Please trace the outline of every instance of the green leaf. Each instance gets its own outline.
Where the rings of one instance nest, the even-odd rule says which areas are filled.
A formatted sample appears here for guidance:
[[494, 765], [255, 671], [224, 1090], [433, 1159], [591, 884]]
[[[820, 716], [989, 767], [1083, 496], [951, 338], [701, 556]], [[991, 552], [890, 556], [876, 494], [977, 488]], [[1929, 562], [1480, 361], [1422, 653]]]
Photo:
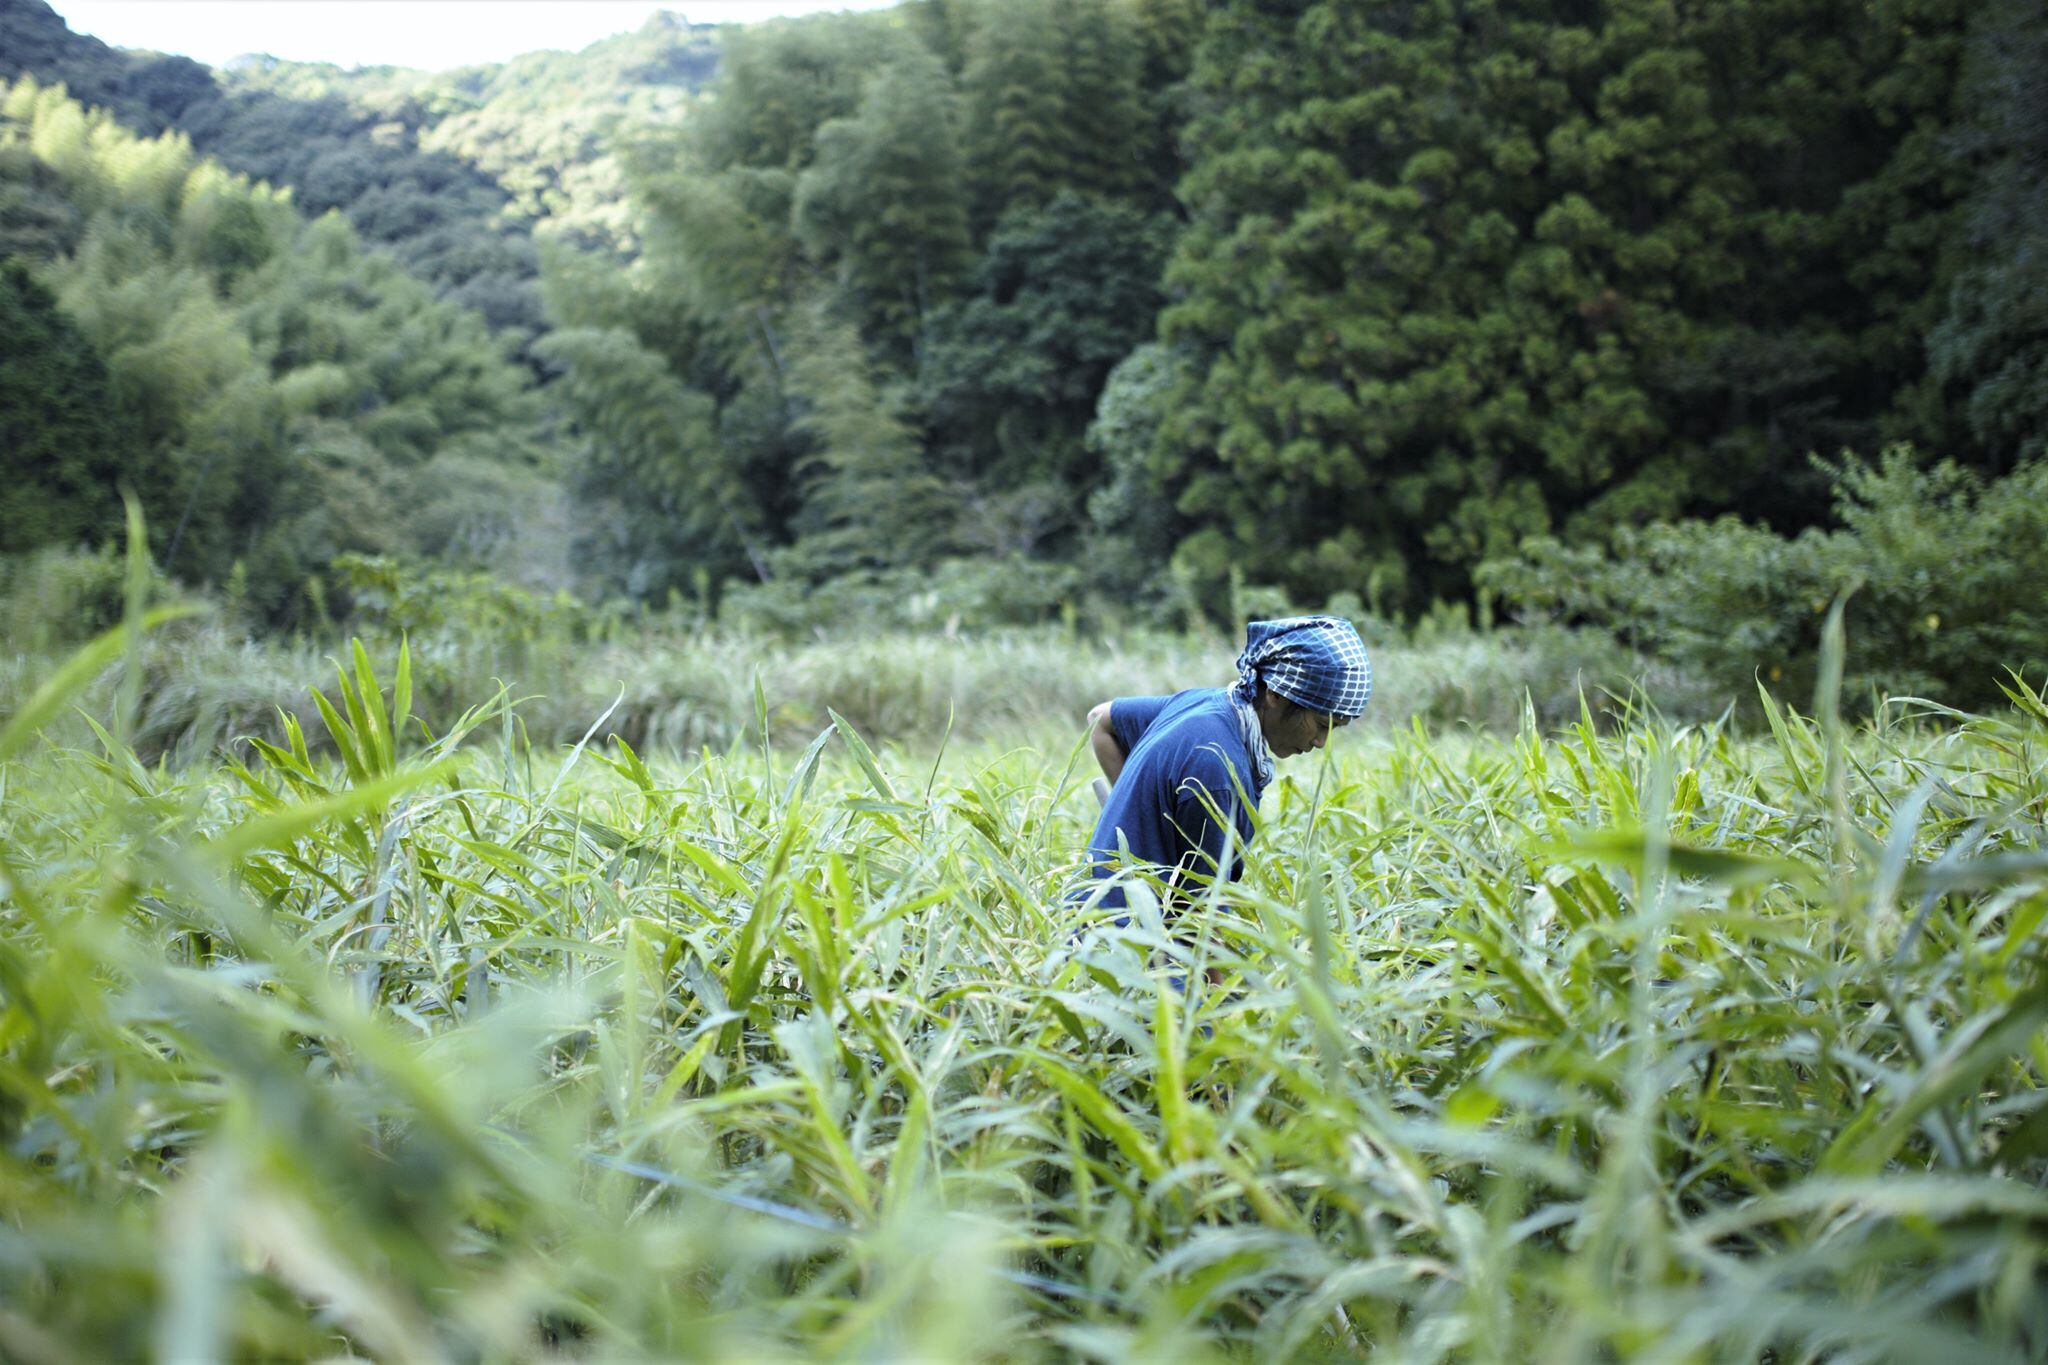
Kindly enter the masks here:
[[[1765, 854], [1704, 846], [1672, 839], [1667, 845], [1669, 865], [1677, 875], [1735, 888], [1785, 881], [1802, 886], [1820, 885], [1822, 878], [1817, 869], [1800, 860], [1775, 854]], [[1539, 854], [1564, 862], [1579, 859], [1624, 867], [1640, 873], [1648, 848], [1646, 835], [1641, 829], [1620, 827], [1580, 833], [1564, 840], [1537, 846]]]
[[127, 622], [113, 628], [73, 653], [29, 698], [0, 729], [0, 761], [15, 754], [56, 715], [66, 702], [91, 683], [104, 669], [127, 650], [132, 639], [167, 622], [194, 614], [194, 607], [175, 605], [152, 610], [142, 617], [140, 632], [132, 632]]
[[1987, 1027], [1966, 1044], [1943, 1053], [1911, 1077], [1906, 1094], [1878, 1097], [1832, 1144], [1820, 1163], [1820, 1169], [1833, 1174], [1876, 1174], [1904, 1142], [1924, 1114], [1974, 1093], [1991, 1071], [2020, 1057], [2048, 1018], [2048, 982], [2042, 982], [2023, 993]]
[[231, 867], [258, 850], [282, 847], [326, 824], [348, 820], [366, 812], [378, 810], [396, 796], [441, 777], [453, 769], [456, 761], [450, 758], [428, 766], [392, 774], [352, 786], [323, 799], [288, 807], [235, 825], [209, 841], [204, 847], [210, 858]]
[[882, 800], [894, 802], [898, 799], [891, 786], [879, 767], [871, 750], [854, 728], [841, 716], [828, 708], [833, 726], [845, 740], [858, 765]]
[[837, 727], [836, 722], [826, 727], [811, 741], [800, 757], [783, 793], [783, 804], [786, 809], [798, 804], [807, 796], [813, 785], [822, 752]]

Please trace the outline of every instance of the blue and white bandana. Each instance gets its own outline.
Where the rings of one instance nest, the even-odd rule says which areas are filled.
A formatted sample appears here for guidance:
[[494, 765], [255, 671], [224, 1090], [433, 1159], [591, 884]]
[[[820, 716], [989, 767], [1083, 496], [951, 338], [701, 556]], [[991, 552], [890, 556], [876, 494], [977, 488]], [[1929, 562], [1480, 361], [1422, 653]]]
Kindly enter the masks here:
[[1247, 709], [1254, 703], [1261, 683], [1286, 699], [1314, 712], [1354, 720], [1365, 711], [1372, 690], [1372, 670], [1365, 647], [1353, 625], [1340, 617], [1318, 615], [1248, 623], [1246, 648], [1237, 661], [1239, 680], [1231, 689], [1232, 700]]

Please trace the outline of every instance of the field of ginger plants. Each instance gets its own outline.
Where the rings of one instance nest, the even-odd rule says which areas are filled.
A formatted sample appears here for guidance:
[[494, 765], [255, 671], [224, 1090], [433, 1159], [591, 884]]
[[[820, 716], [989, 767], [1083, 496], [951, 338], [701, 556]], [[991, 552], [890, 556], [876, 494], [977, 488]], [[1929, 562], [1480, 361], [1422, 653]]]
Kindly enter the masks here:
[[[816, 1359], [1962, 1360], [2048, 1354], [2048, 937], [2048, 705], [2021, 680], [1995, 715], [1896, 701], [1865, 723], [1764, 701], [1764, 725], [1582, 722], [1497, 736], [1366, 724], [1281, 770], [1241, 882], [1168, 929], [1147, 896], [1124, 926], [1068, 896], [1094, 807], [1079, 730], [877, 752], [844, 719], [782, 734], [762, 701], [750, 739], [694, 755], [531, 743], [504, 693], [433, 734], [413, 718], [407, 655], [345, 657], [309, 745], [295, 723], [212, 761], [146, 764], [133, 754], [135, 637], [118, 629], [51, 674], [0, 732], [0, 1355], [28, 1362], [115, 1358]], [[92, 677], [114, 680], [89, 741], [53, 727]]]

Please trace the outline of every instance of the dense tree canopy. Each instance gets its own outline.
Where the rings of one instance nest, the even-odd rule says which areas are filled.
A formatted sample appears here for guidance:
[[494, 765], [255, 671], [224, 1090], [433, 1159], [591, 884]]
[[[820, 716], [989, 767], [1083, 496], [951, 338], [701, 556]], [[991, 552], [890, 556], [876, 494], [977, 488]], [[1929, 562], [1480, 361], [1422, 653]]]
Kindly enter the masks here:
[[[1176, 170], [1160, 130], [1166, 91], [1142, 85], [1149, 52], [1175, 50], [1163, 31], [1196, 24], [1193, 14], [1111, 0], [1048, 0], [1035, 6], [952, 0], [912, 8], [907, 26], [854, 15], [765, 24], [729, 34], [707, 102], [669, 136], [641, 139], [629, 160], [643, 254], [626, 288], [562, 258], [551, 295], [556, 315], [622, 326], [680, 382], [709, 399], [719, 454], [676, 437], [664, 461], [728, 470], [726, 525], [748, 527], [748, 573], [772, 563], [807, 578], [923, 562], [948, 554], [1074, 554], [1095, 472], [1081, 439], [1111, 368], [1150, 334], [1171, 223], [1157, 211]], [[648, 563], [733, 569], [735, 535], [710, 535], [677, 518], [627, 572], [646, 580]], [[585, 411], [600, 448], [608, 415]]]
[[2024, 0], [1986, 0], [1972, 9], [1957, 127], [1946, 135], [1951, 153], [1967, 159], [1973, 170], [1960, 228], [1945, 243], [1954, 266], [1939, 322], [1928, 339], [1936, 408], [1959, 411], [1961, 431], [1949, 433], [1951, 442], [1999, 470], [2016, 460], [2048, 456], [2048, 91], [2039, 74], [2048, 67], [2048, 29], [2039, 7]]
[[[850, 15], [735, 32], [708, 106], [670, 138], [642, 144], [634, 185], [649, 253], [636, 286], [648, 297], [682, 300], [704, 332], [671, 369], [725, 413], [744, 402], [752, 448], [795, 487], [822, 434], [789, 381], [795, 309], [821, 307], [853, 327], [875, 361], [874, 401], [918, 434], [923, 471], [952, 487], [954, 508], [929, 533], [964, 550], [1087, 558], [1105, 585], [1264, 581], [1309, 598], [1350, 590], [1398, 610], [1469, 592], [1469, 571], [1536, 533], [1591, 537], [1658, 518], [1732, 512], [1790, 531], [1829, 516], [1828, 488], [1803, 457], [1905, 439], [1991, 468], [2019, 457], [2040, 359], [2026, 184], [2038, 186], [2038, 101], [2020, 73], [2044, 23], [2028, 6], [1939, 0], [1773, 0], [1742, 6], [1674, 7], [1661, 0], [1498, 0], [1454, 6], [1232, 1], [1203, 9], [1156, 0], [926, 0], [895, 24]], [[802, 522], [755, 502], [751, 520], [771, 543], [800, 538]]]
[[1730, 509], [1795, 526], [1815, 515], [1815, 488], [1797, 474], [1803, 454], [1912, 434], [1896, 399], [1917, 378], [1928, 300], [1925, 264], [1958, 189], [1921, 140], [1951, 101], [1959, 7], [1936, 0], [1675, 7], [1658, 0], [1613, 0], [1596, 6], [1498, 3], [1457, 6], [1225, 5], [1210, 22], [1191, 82], [1193, 168], [1180, 190], [1194, 218], [1176, 251], [1161, 334], [1196, 360], [1168, 428], [1193, 566], [1212, 577], [1228, 566], [1304, 588], [1321, 581], [1410, 580], [1409, 595], [1457, 590], [1464, 569], [1531, 534]]
[[24, 80], [0, 93], [0, 176], [8, 204], [46, 206], [24, 220], [61, 226], [21, 237], [6, 268], [7, 348], [0, 398], [10, 472], [34, 483], [10, 493], [9, 547], [96, 540], [117, 532], [120, 488], [142, 499], [164, 568], [189, 579], [221, 582], [239, 562], [260, 609], [288, 614], [304, 581], [345, 550], [438, 551], [408, 519], [455, 470], [472, 476], [477, 461], [529, 472], [539, 463], [538, 408], [529, 377], [476, 315], [442, 301], [385, 256], [367, 253], [337, 215], [306, 221], [283, 195], [198, 157], [180, 133], [142, 139], [54, 90]]
[[[166, 450], [156, 493], [189, 528], [189, 573], [218, 574], [230, 524], [320, 525], [304, 552], [402, 539], [398, 472], [437, 462], [487, 498], [544, 438], [582, 506], [581, 566], [594, 582], [644, 597], [707, 583], [929, 573], [956, 559], [1038, 566], [1118, 600], [1213, 598], [1235, 580], [1316, 602], [1347, 592], [1396, 614], [1473, 593], [1474, 570], [1539, 535], [1590, 545], [1653, 521], [1724, 514], [1787, 535], [1834, 516], [1829, 481], [1806, 457], [1903, 443], [1995, 476], [2041, 456], [2048, 405], [2048, 105], [2033, 74], [2048, 55], [2048, 16], [2034, 0], [1765, 0], [1681, 6], [1665, 0], [1493, 0], [1383, 5], [1327, 0], [911, 0], [896, 10], [701, 30], [666, 17], [588, 50], [439, 75], [251, 60], [226, 73], [75, 39], [39, 0], [0, 0], [7, 66], [61, 75], [138, 127], [192, 139], [108, 141], [91, 114], [60, 99], [0, 150], [0, 249], [22, 264], [7, 305], [70, 366], [65, 383], [118, 401], [49, 406], [50, 432], [95, 410]], [[205, 153], [290, 190], [289, 201], [197, 161]], [[538, 400], [502, 361], [507, 344], [545, 382]], [[339, 209], [355, 227], [300, 225], [292, 209]]]
[[119, 397], [96, 351], [21, 264], [0, 262], [0, 333], [7, 341], [0, 353], [0, 552], [15, 553], [49, 543], [87, 543], [119, 520], [121, 487], [159, 505], [164, 498], [152, 485], [162, 471], [146, 458], [145, 437], [136, 416]]
[[246, 175], [292, 191], [298, 206], [311, 213], [339, 209], [365, 243], [384, 248], [443, 295], [529, 340], [544, 328], [533, 234], [539, 225], [588, 247], [631, 251], [622, 173], [611, 134], [619, 123], [673, 118], [710, 74], [715, 58], [710, 26], [688, 26], [666, 15], [578, 54], [535, 53], [501, 65], [436, 74], [391, 68], [358, 70], [254, 56], [217, 73], [184, 58], [122, 52], [69, 30], [43, 0], [0, 0], [0, 78], [31, 75], [46, 85], [62, 82], [83, 105], [107, 108], [126, 125], [150, 134], [174, 127], [188, 136], [198, 152]]

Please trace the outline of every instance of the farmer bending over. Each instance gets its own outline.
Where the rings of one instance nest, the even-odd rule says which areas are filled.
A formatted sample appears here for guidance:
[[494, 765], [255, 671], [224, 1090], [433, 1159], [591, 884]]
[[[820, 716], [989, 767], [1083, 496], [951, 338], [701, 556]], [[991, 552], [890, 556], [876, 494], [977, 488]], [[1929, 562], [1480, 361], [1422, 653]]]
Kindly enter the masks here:
[[[1363, 642], [1349, 622], [1325, 615], [1249, 623], [1246, 648], [1237, 661], [1238, 681], [1227, 689], [1188, 689], [1168, 697], [1121, 697], [1091, 710], [1091, 747], [1111, 786], [1089, 846], [1092, 875], [1105, 878], [1123, 866], [1146, 865], [1177, 888], [1190, 879], [1205, 881], [1218, 876], [1227, 850], [1241, 850], [1254, 834], [1251, 816], [1273, 774], [1273, 761], [1324, 747], [1332, 726], [1345, 724], [1363, 713], [1371, 692], [1371, 667]], [[1111, 885], [1101, 899], [1103, 905], [1123, 906], [1122, 886]], [[1238, 876], [1243, 865], [1234, 852], [1225, 879]]]

